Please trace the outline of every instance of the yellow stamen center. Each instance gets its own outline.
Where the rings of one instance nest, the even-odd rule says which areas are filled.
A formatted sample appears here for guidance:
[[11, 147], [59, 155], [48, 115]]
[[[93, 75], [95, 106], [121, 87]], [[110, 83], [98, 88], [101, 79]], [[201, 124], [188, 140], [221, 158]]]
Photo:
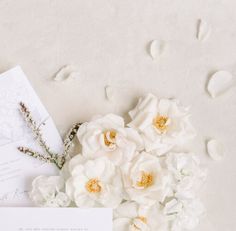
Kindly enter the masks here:
[[[142, 216], [139, 216], [134, 219], [137, 219], [144, 223], [145, 224], [147, 224], [147, 218]], [[132, 226], [133, 226], [135, 230], [141, 230], [137, 225], [133, 223]]]
[[143, 216], [139, 216], [136, 218], [140, 220], [144, 223], [147, 224], [147, 218]]
[[110, 146], [115, 144], [115, 140], [117, 135], [116, 131], [108, 131], [104, 132], [104, 141], [105, 145], [109, 147]]
[[87, 191], [90, 193], [97, 193], [101, 192], [102, 188], [100, 184], [99, 185], [99, 180], [95, 179], [91, 179], [86, 183], [86, 187], [85, 185]]
[[156, 128], [162, 132], [165, 132], [167, 130], [168, 126], [167, 121], [168, 123], [169, 118], [166, 116], [158, 116], [154, 118], [153, 123]]
[[136, 182], [136, 184], [138, 187], [147, 188], [153, 185], [154, 181], [154, 178], [152, 173], [144, 172], [143, 171], [141, 177], [140, 181]]

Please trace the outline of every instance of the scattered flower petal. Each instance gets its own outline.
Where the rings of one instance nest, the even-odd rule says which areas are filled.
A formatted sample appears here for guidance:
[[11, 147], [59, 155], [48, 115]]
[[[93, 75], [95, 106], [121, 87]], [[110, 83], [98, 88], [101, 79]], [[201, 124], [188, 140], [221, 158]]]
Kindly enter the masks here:
[[221, 160], [224, 156], [224, 149], [223, 145], [214, 139], [212, 139], [207, 142], [207, 151], [209, 155], [212, 159], [217, 161]]
[[74, 80], [78, 78], [79, 77], [79, 73], [77, 68], [73, 65], [66, 65], [62, 67], [56, 74], [54, 78], [54, 81], [58, 81], [59, 83], [59, 81]]
[[214, 98], [223, 93], [230, 88], [233, 84], [233, 77], [231, 73], [227, 71], [218, 71], [212, 75], [208, 83], [207, 88], [208, 91], [212, 98]]
[[209, 35], [210, 35], [211, 31], [211, 26], [205, 21], [201, 19], [200, 19], [198, 24], [197, 39], [201, 41], [202, 41], [206, 40]]
[[109, 101], [113, 101], [114, 99], [114, 91], [113, 87], [108, 85], [108, 86], [105, 87], [105, 91], [107, 100]]
[[153, 40], [150, 44], [149, 50], [150, 54], [150, 55], [152, 58], [154, 60], [160, 57], [163, 53], [166, 47], [166, 45], [164, 41], [160, 40]]

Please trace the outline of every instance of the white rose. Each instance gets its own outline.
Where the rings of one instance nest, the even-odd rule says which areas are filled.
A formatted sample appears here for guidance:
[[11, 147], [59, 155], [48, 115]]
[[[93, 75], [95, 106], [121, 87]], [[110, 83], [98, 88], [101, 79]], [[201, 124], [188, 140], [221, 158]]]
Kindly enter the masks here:
[[98, 157], [105, 156], [117, 165], [119, 165], [127, 161], [131, 161], [137, 153], [137, 151], [143, 149], [143, 142], [140, 136], [137, 131], [131, 128], [125, 128], [123, 118], [113, 114], [109, 114], [103, 117], [100, 116], [90, 122], [83, 123], [79, 129], [78, 134], [78, 138], [82, 146], [82, 151], [83, 155], [87, 158], [94, 159]]
[[164, 99], [158, 100], [153, 94], [149, 94], [143, 98], [140, 98], [136, 106], [129, 114], [132, 120], [128, 125], [133, 128], [137, 129], [142, 135], [144, 140], [145, 148], [147, 152], [151, 152], [157, 155], [161, 155], [172, 149], [174, 146], [182, 144], [187, 140], [195, 136], [195, 132], [192, 126], [189, 121], [190, 116], [187, 108], [182, 108], [176, 100]]
[[70, 200], [68, 196], [63, 192], [64, 188], [64, 183], [63, 179], [59, 176], [49, 176], [51, 177], [43, 176], [37, 176], [32, 183], [32, 189], [29, 195], [31, 199], [35, 204], [39, 206], [50, 207], [65, 207], [69, 206], [70, 202]]
[[105, 157], [98, 158], [94, 160], [86, 160], [82, 155], [78, 155], [71, 159], [68, 165], [68, 169], [71, 175], [66, 182], [66, 192], [70, 199], [75, 202], [78, 207], [110, 207], [114, 208], [118, 206], [122, 199], [122, 194], [123, 190], [122, 183], [119, 171], [116, 167], [110, 160]]
[[162, 231], [167, 230], [167, 221], [159, 209], [156, 205], [149, 207], [141, 206], [135, 202], [126, 202], [122, 204], [114, 211], [113, 231]]
[[201, 217], [204, 215], [205, 211], [204, 207], [202, 203], [199, 199], [195, 199], [189, 200], [185, 200], [173, 199], [165, 205], [164, 212], [170, 221], [171, 227], [171, 231], [175, 231], [190, 230], [194, 229], [199, 223]]
[[172, 187], [173, 185], [173, 189], [175, 192], [175, 196], [182, 199], [186, 198], [190, 198], [194, 197], [199, 188], [201, 187], [206, 178], [206, 171], [200, 167], [200, 163], [199, 158], [195, 155], [191, 153], [168, 153], [166, 157], [166, 166], [169, 171], [173, 176], [174, 181]]
[[127, 191], [128, 199], [136, 201], [141, 204], [152, 205], [158, 201], [162, 202], [165, 198], [167, 196], [171, 194], [170, 187], [169, 188], [170, 179], [169, 175], [162, 169], [158, 158], [152, 155], [145, 152], [141, 152], [140, 155], [135, 158], [132, 162], [124, 164], [125, 165], [121, 166], [122, 172], [125, 191]]

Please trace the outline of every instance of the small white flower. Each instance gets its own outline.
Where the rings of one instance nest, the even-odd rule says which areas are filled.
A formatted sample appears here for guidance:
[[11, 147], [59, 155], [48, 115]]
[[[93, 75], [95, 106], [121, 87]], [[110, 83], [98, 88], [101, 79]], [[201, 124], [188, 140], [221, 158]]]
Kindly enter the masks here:
[[168, 153], [166, 157], [166, 166], [168, 170], [173, 176], [174, 181], [173, 182], [173, 191], [175, 191], [175, 196], [179, 198], [190, 198], [194, 197], [196, 193], [205, 180], [206, 178], [206, 171], [200, 167], [200, 163], [199, 158], [195, 155], [191, 153]]
[[162, 202], [165, 198], [167, 196], [171, 193], [169, 185], [170, 179], [167, 173], [162, 169], [160, 164], [158, 158], [152, 155], [145, 152], [141, 152], [139, 156], [135, 158], [132, 162], [124, 164], [125, 165], [121, 166], [123, 178], [124, 185], [125, 191], [126, 189], [128, 199], [136, 201], [139, 203], [147, 205], [152, 205], [158, 201]]
[[181, 107], [177, 101], [168, 99], [162, 99], [158, 100], [154, 95], [149, 94], [143, 98], [140, 98], [136, 106], [129, 114], [132, 120], [129, 124], [129, 126], [138, 130], [142, 135], [144, 140], [145, 148], [147, 152], [151, 152], [158, 155], [161, 155], [172, 149], [175, 145], [182, 145], [187, 140], [195, 136], [195, 132], [192, 126], [189, 121], [190, 116], [187, 108]]
[[164, 212], [166, 215], [170, 219], [171, 229], [169, 230], [174, 231], [191, 230], [195, 228], [199, 223], [200, 218], [204, 215], [205, 210], [203, 205], [201, 201], [198, 199], [186, 200], [182, 200], [174, 199], [165, 205], [167, 206], [164, 208]]
[[162, 231], [167, 230], [167, 221], [162, 213], [157, 206], [157, 205], [150, 207], [141, 206], [135, 202], [126, 202], [122, 204], [114, 211], [113, 231]]
[[70, 199], [75, 202], [78, 207], [110, 207], [114, 208], [118, 206], [122, 199], [122, 189], [123, 191], [122, 183], [119, 171], [111, 161], [105, 157], [98, 158], [94, 160], [86, 160], [82, 155], [78, 155], [71, 159], [68, 165], [68, 169], [71, 175], [66, 183], [66, 192]]
[[137, 131], [131, 128], [125, 128], [123, 118], [113, 114], [109, 114], [103, 117], [100, 116], [90, 122], [82, 124], [78, 132], [78, 138], [82, 146], [82, 151], [83, 155], [87, 158], [94, 159], [98, 157], [105, 156], [111, 160], [114, 164], [118, 165], [127, 161], [131, 161], [136, 155], [138, 150], [141, 150], [143, 147], [143, 142], [140, 136]]
[[39, 206], [50, 207], [65, 207], [69, 206], [70, 202], [70, 200], [68, 196], [63, 192], [64, 188], [64, 183], [63, 179], [59, 176], [49, 176], [51, 177], [43, 176], [37, 176], [39, 177], [35, 178], [32, 184], [32, 189], [29, 195], [31, 199], [35, 204]]

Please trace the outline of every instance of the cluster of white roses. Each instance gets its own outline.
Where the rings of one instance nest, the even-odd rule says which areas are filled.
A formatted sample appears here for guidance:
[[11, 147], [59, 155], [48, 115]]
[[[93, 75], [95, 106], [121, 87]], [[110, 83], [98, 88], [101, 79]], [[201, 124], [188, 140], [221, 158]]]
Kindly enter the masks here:
[[96, 117], [92, 121], [82, 124], [77, 134], [82, 148], [82, 154], [77, 155], [65, 164], [61, 172], [61, 176], [53, 176], [49, 177], [41, 176], [36, 178], [33, 183], [33, 188], [30, 194], [33, 201], [42, 206], [51, 206], [64, 207], [68, 206], [87, 207], [112, 207], [114, 211], [114, 231], [177, 231], [194, 228], [198, 223], [200, 216], [203, 212], [203, 207], [197, 196], [199, 188], [206, 177], [205, 171], [200, 168], [198, 158], [192, 153], [175, 152], [176, 148], [180, 149], [184, 143], [195, 136], [195, 132], [189, 121], [188, 109], [181, 107], [176, 100], [162, 99], [158, 100], [154, 95], [149, 94], [139, 100], [135, 108], [129, 112], [131, 121], [126, 127], [123, 118], [113, 114]]

